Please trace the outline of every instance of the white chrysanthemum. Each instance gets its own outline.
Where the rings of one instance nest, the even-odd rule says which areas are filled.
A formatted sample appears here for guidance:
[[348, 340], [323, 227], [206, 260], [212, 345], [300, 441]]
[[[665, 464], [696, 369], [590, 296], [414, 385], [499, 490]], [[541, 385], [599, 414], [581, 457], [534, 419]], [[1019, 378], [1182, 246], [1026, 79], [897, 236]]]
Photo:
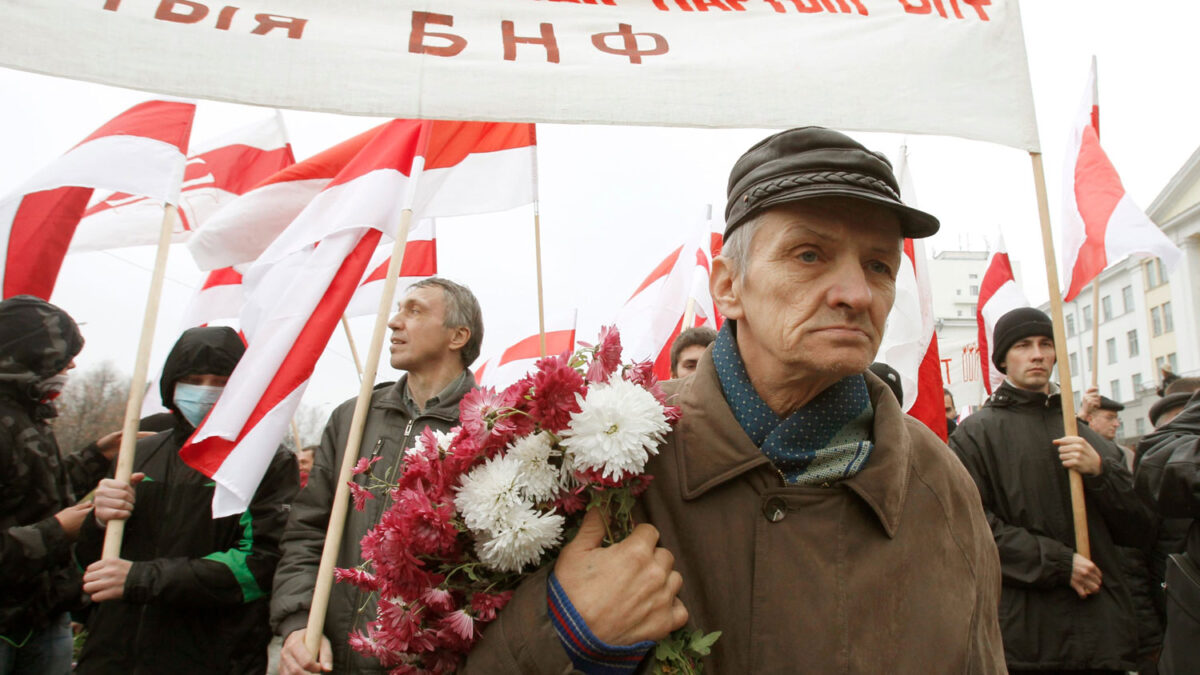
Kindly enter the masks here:
[[462, 477], [455, 499], [455, 506], [462, 515], [467, 527], [476, 532], [493, 533], [508, 526], [513, 522], [513, 513], [525, 506], [521, 497], [518, 482], [521, 464], [514, 459], [504, 456], [497, 456], [478, 466]]
[[[455, 435], [450, 433], [436, 430], [432, 430], [436, 449], [444, 454], [449, 452], [450, 444]], [[423, 442], [418, 442], [404, 452], [406, 456], [416, 455], [425, 452], [425, 448]]]
[[539, 562], [545, 552], [557, 546], [561, 540], [564, 518], [556, 513], [540, 513], [526, 505], [511, 512], [513, 519], [510, 525], [489, 538], [480, 537], [476, 544], [476, 552], [482, 562], [493, 569], [504, 572], [518, 572], [528, 565]]
[[561, 452], [553, 447], [550, 435], [544, 432], [522, 437], [507, 448], [506, 455], [516, 460], [520, 465], [518, 484], [526, 498], [534, 503], [550, 500], [556, 496], [561, 487], [559, 469], [551, 463], [551, 458], [561, 456]]
[[657, 454], [659, 445], [670, 428], [661, 405], [650, 392], [615, 375], [608, 383], [590, 386], [586, 399], [577, 395], [582, 410], [572, 414], [568, 428], [563, 434], [562, 444], [575, 467], [582, 470], [600, 470], [605, 478], [618, 478], [627, 474], [641, 474], [650, 456]]

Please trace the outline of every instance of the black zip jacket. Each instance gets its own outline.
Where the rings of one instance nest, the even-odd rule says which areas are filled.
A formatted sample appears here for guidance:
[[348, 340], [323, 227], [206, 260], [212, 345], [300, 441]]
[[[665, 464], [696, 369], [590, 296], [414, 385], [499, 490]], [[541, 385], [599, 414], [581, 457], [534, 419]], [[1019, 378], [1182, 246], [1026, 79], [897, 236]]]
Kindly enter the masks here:
[[1138, 626], [1128, 581], [1116, 545], [1147, 549], [1154, 541], [1155, 514], [1134, 492], [1132, 478], [1120, 449], [1082, 424], [1078, 432], [1103, 458], [1102, 474], [1083, 477], [1092, 559], [1104, 575], [1100, 592], [1081, 601], [1069, 584], [1074, 552], [1074, 533], [1068, 477], [1052, 441], [1064, 435], [1060, 396], [1020, 390], [1005, 381], [980, 411], [960, 422], [949, 442], [976, 482], [1000, 553], [1003, 584], [999, 614], [1007, 664], [1010, 669], [1133, 670], [1137, 666]]

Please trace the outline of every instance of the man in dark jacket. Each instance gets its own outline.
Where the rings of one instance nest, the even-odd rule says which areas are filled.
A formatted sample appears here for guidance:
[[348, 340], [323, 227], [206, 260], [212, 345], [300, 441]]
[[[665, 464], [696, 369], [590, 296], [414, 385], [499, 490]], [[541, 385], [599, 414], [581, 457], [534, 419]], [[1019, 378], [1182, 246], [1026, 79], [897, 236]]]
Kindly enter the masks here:
[[[141, 440], [136, 446], [132, 482], [137, 488], [109, 477], [97, 488], [95, 517], [85, 521], [78, 549], [81, 564], [87, 565], [83, 589], [98, 604], [88, 620], [88, 636], [78, 663], [78, 673], [266, 673], [269, 641], [268, 598], [279, 557], [279, 544], [291, 502], [299, 486], [295, 455], [281, 447], [276, 452], [248, 509], [243, 514], [215, 519], [211, 516], [214, 482], [182, 461], [178, 450], [210, 410], [245, 349], [240, 337], [228, 327], [207, 327], [185, 330], [166, 359], [160, 384], [163, 403], [177, 418], [176, 428]], [[99, 560], [106, 522], [127, 517], [120, 559]]]
[[67, 611], [80, 602], [79, 575], [70, 549], [90, 509], [90, 504], [74, 505], [78, 498], [97, 484], [109, 465], [97, 446], [63, 458], [47, 421], [57, 415], [52, 402], [60, 392], [84, 342], [74, 321], [62, 309], [33, 296], [17, 296], [0, 302], [0, 673], [32, 673], [57, 675], [70, 672], [72, 640]]
[[1140, 464], [1137, 475], [1137, 490], [1155, 503], [1162, 516], [1177, 527], [1188, 526], [1182, 554], [1171, 555], [1165, 566], [1167, 624], [1159, 672], [1169, 675], [1200, 672], [1200, 653], [1196, 642], [1200, 637], [1200, 514], [1200, 392], [1193, 394], [1182, 411], [1139, 441]]
[[[479, 303], [467, 287], [437, 277], [415, 283], [406, 293], [391, 321], [390, 366], [407, 372], [398, 382], [378, 385], [373, 393], [358, 452], [361, 457], [380, 458], [374, 470], [379, 476], [395, 476], [400, 469], [404, 451], [413, 446], [425, 428], [445, 431], [458, 424], [460, 400], [476, 385], [468, 366], [478, 357], [484, 333]], [[374, 602], [349, 584], [336, 584], [332, 590], [319, 659], [314, 661], [303, 645], [315, 581], [356, 399], [350, 399], [334, 410], [323, 434], [306, 487], [298, 496], [283, 540], [283, 557], [276, 577], [271, 606], [271, 623], [285, 640], [280, 660], [281, 675], [333, 670], [338, 673], [384, 673], [386, 669], [348, 647], [347, 636], [364, 628], [374, 613]], [[336, 566], [349, 569], [362, 563], [360, 540], [378, 521], [390, 502], [386, 497], [367, 501], [365, 510], [349, 510]], [[354, 476], [357, 483], [368, 485], [369, 474]]]
[[[980, 411], [960, 422], [949, 442], [977, 483], [998, 548], [1004, 577], [999, 616], [1009, 671], [1126, 671], [1136, 669], [1138, 633], [1128, 580], [1123, 572], [1116, 545], [1147, 547], [1153, 542], [1154, 517], [1147, 505], [1134, 494], [1132, 478], [1119, 449], [1083, 424], [1077, 436], [1064, 436], [1060, 397], [1050, 379], [1055, 362], [1052, 324], [1045, 312], [1025, 307], [1005, 314], [995, 326], [993, 362], [1007, 378]], [[1066, 467], [1083, 475], [1092, 561], [1073, 551], [1074, 533]]]

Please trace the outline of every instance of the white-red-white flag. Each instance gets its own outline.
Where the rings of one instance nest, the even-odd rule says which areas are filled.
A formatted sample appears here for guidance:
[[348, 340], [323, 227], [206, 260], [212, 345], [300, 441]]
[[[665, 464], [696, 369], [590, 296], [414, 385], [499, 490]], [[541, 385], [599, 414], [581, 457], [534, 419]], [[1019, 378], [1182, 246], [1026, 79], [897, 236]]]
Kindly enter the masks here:
[[1096, 66], [1093, 59], [1084, 96], [1071, 133], [1064, 170], [1064, 206], [1062, 256], [1063, 299], [1070, 302], [1109, 265], [1129, 255], [1160, 258], [1169, 272], [1182, 258], [1182, 253], [1133, 201], [1126, 191], [1112, 163], [1100, 145]]
[[[396, 296], [403, 294], [411, 284], [437, 274], [436, 224], [434, 219], [424, 219], [414, 224], [410, 231], [396, 286]], [[373, 256], [366, 275], [346, 308], [346, 316], [374, 315], [379, 309], [380, 295], [384, 289], [392, 246], [380, 247]]]
[[998, 239], [996, 251], [992, 255], [980, 284], [980, 291], [977, 304], [978, 348], [984, 385], [989, 395], [1003, 382], [1005, 375], [995, 368], [991, 360], [994, 329], [997, 321], [1005, 314], [1014, 309], [1030, 306], [1021, 288], [1017, 285], [1010, 260], [1001, 235]]
[[[500, 391], [531, 372], [542, 355], [541, 344], [541, 334], [535, 331], [530, 335], [504, 348], [498, 356], [480, 360], [481, 364], [474, 370], [476, 382], [481, 387], [492, 387]], [[545, 317], [545, 355], [553, 356], [574, 350], [576, 342], [576, 328], [577, 310], [573, 310]]]
[[[876, 360], [886, 363], [899, 373], [904, 400], [900, 402], [903, 410], [923, 423], [945, 440], [947, 436], [942, 379], [927, 259], [922, 240], [904, 239], [900, 270], [897, 274], [895, 301], [888, 317], [885, 331]], [[916, 205], [916, 196], [907, 162], [907, 147], [902, 145], [896, 167], [896, 174], [905, 204]]]
[[[663, 380], [670, 379], [670, 347], [684, 328], [707, 325], [717, 328], [722, 321], [708, 292], [707, 281], [711, 266], [714, 245], [720, 245], [713, 237], [710, 222], [706, 219], [703, 226], [653, 268], [618, 312], [615, 322], [621, 334], [625, 358], [634, 361], [653, 360], [655, 376]], [[694, 315], [690, 326], [683, 325], [689, 304], [693, 307]]]
[[12, 194], [0, 200], [0, 277], [4, 298], [23, 293], [50, 298], [64, 256], [95, 189], [111, 190], [147, 196], [159, 202], [159, 223], [162, 217], [161, 202], [178, 203], [195, 104], [155, 100], [138, 104], [109, 121], [61, 157], [29, 179]]
[[[212, 513], [217, 516], [239, 513], [248, 505], [299, 402], [319, 356], [363, 280], [384, 231], [394, 235], [404, 209], [437, 202], [441, 192], [463, 189], [444, 149], [439, 156], [440, 182], [432, 188], [426, 185], [435, 137], [446, 147], [456, 147], [455, 156], [471, 170], [478, 162], [465, 163], [474, 153], [449, 135], [451, 129], [463, 130], [483, 152], [496, 152], [490, 141], [522, 133], [532, 139], [532, 125], [397, 120], [381, 126], [341, 170], [259, 257], [245, 274], [247, 304], [240, 317], [249, 346], [217, 404], [180, 453], [187, 463], [216, 480]], [[507, 204], [497, 199], [485, 200], [489, 208], [511, 208], [530, 198], [532, 191], [513, 195]], [[532, 162], [525, 169], [524, 183], [532, 183]], [[456, 204], [458, 214], [471, 206]], [[516, 179], [504, 176], [502, 182], [511, 183]]]
[[204, 281], [185, 309], [182, 324], [183, 329], [202, 326], [218, 321], [237, 319], [243, 309], [245, 300], [242, 282], [243, 276], [234, 268], [230, 267], [211, 271], [206, 276]]
[[[280, 114], [277, 110], [274, 115], [234, 130], [193, 149], [184, 174], [173, 241], [183, 241], [191, 231], [200, 228], [210, 216], [222, 207], [295, 161]], [[162, 218], [162, 205], [144, 196], [117, 192], [88, 207], [71, 243], [70, 253], [152, 244], [157, 244]]]

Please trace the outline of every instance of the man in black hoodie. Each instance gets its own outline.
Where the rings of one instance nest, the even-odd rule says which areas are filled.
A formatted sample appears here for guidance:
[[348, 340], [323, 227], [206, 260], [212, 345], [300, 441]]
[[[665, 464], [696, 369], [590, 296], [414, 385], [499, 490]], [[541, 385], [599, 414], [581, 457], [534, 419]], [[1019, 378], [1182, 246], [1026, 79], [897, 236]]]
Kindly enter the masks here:
[[[77, 673], [265, 673], [267, 664], [268, 598], [279, 553], [279, 540], [299, 481], [295, 455], [279, 447], [247, 511], [240, 515], [212, 519], [213, 480], [184, 463], [178, 451], [212, 407], [245, 349], [239, 336], [228, 327], [207, 327], [185, 330], [167, 358], [161, 380], [162, 403], [178, 418], [176, 428], [138, 441], [130, 485], [109, 477], [97, 487], [95, 517], [84, 521], [78, 551], [81, 564], [87, 565], [83, 589], [98, 604], [88, 620], [89, 635], [79, 659]], [[107, 520], [128, 518], [120, 559], [98, 560]]]
[[[1134, 494], [1133, 480], [1119, 449], [1082, 424], [1076, 436], [1065, 436], [1058, 387], [1050, 381], [1056, 360], [1051, 318], [1035, 308], [1019, 308], [1006, 314], [996, 323], [992, 360], [1006, 378], [980, 411], [962, 420], [948, 441], [977, 484], [1000, 555], [1003, 583], [999, 614], [1009, 672], [1124, 672], [1137, 668], [1139, 634], [1128, 580], [1116, 546], [1146, 548], [1153, 542], [1155, 518], [1149, 506]], [[1083, 475], [1092, 558], [1088, 559], [1074, 552], [1074, 531], [1067, 470], [1072, 468]]]
[[59, 395], [84, 341], [74, 321], [62, 309], [33, 296], [17, 296], [0, 302], [0, 673], [69, 674], [72, 645], [68, 611], [80, 602], [80, 580], [70, 548], [92, 506], [75, 502], [107, 472], [108, 461], [95, 445], [80, 453], [62, 456], [48, 421], [57, 414], [52, 402]]

